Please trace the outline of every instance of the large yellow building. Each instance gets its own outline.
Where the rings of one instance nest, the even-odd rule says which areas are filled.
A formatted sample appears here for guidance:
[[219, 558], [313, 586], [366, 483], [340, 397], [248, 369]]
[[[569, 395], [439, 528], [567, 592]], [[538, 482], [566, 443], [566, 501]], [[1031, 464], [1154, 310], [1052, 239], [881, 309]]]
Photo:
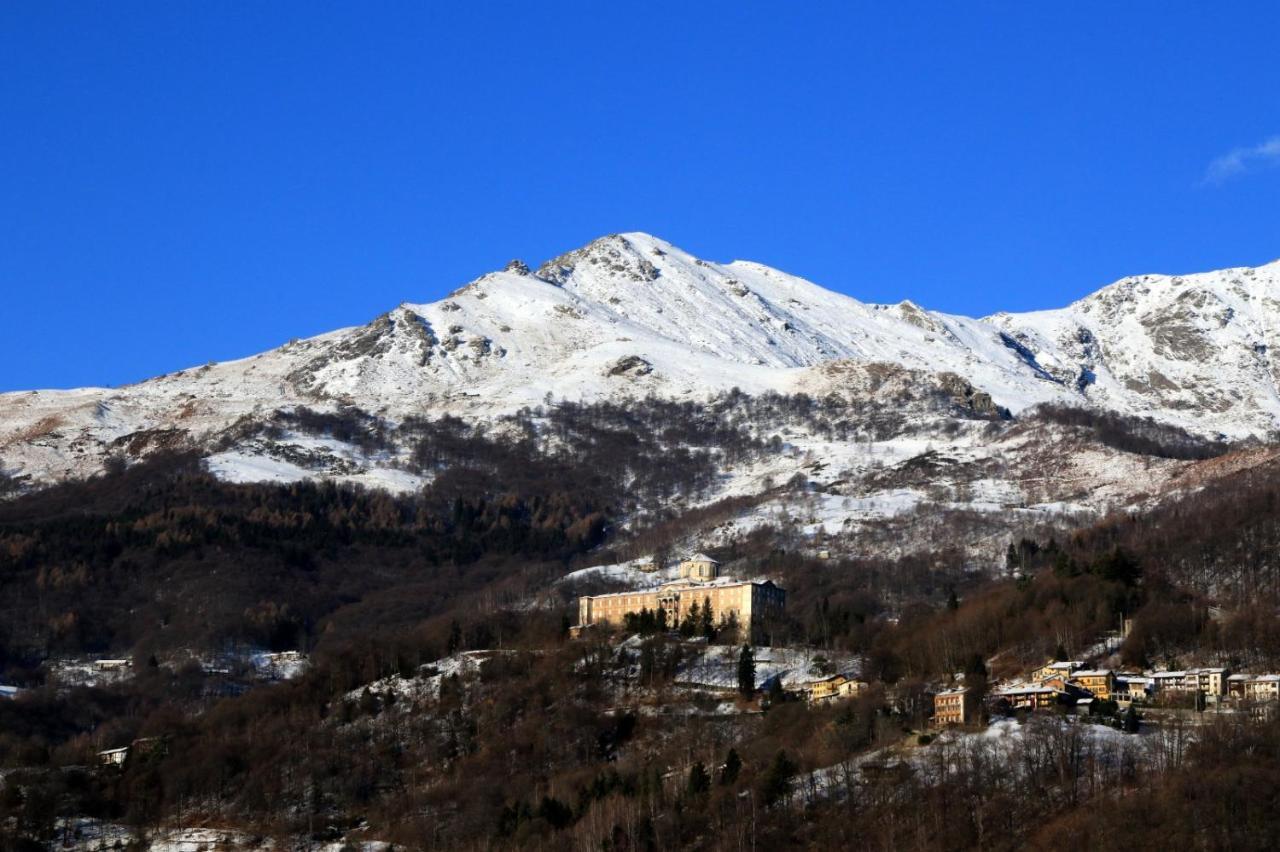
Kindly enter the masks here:
[[695, 603], [700, 611], [710, 604], [713, 623], [721, 625], [733, 620], [742, 628], [755, 633], [772, 619], [782, 616], [785, 606], [785, 591], [770, 581], [759, 582], [741, 581], [719, 575], [719, 564], [708, 556], [698, 554], [681, 562], [679, 579], [662, 584], [656, 588], [580, 597], [578, 628], [594, 625], [623, 625], [627, 614], [646, 610], [665, 613], [665, 623], [673, 627], [680, 624]]

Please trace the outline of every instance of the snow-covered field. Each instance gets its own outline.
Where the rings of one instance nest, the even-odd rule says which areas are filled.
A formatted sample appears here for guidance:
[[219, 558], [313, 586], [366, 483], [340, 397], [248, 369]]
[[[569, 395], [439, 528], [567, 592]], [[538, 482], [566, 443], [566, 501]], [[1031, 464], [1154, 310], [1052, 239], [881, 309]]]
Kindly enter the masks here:
[[407, 699], [411, 702], [422, 700], [433, 700], [439, 697], [441, 681], [452, 676], [462, 677], [477, 674], [485, 661], [509, 653], [501, 650], [459, 652], [420, 667], [415, 676], [407, 678], [397, 674], [383, 678], [353, 690], [344, 697], [348, 701], [359, 701], [366, 689], [377, 696], [394, 695], [396, 699]]
[[252, 652], [249, 659], [256, 673], [265, 680], [288, 680], [296, 678], [305, 673], [310, 664], [308, 659], [305, 655], [295, 651], [275, 652]]
[[60, 835], [50, 848], [81, 852], [104, 852], [117, 849], [141, 849], [147, 852], [285, 852], [289, 850], [305, 849], [311, 852], [347, 852], [352, 849], [361, 852], [389, 852], [391, 845], [383, 842], [358, 840], [315, 843], [304, 837], [282, 844], [270, 838], [265, 838], [234, 830], [208, 827], [167, 827], [148, 832], [143, 842], [138, 846], [138, 835], [127, 826], [85, 818], [59, 822]]
[[1021, 720], [1007, 718], [994, 720], [989, 726], [978, 731], [954, 729], [939, 733], [928, 745], [916, 746], [897, 745], [863, 752], [841, 763], [811, 772], [796, 787], [802, 801], [841, 794], [852, 780], [864, 780], [870, 768], [900, 766], [936, 784], [967, 767], [999, 767], [998, 775], [1004, 782], [1016, 786], [1023, 772], [1043, 772], [1049, 763], [1069, 752], [1077, 761], [1091, 760], [1100, 772], [1115, 772], [1126, 762], [1154, 761], [1160, 752], [1169, 748], [1169, 735], [1155, 728], [1129, 735], [1109, 726], [1082, 718], [1040, 714]]
[[[762, 688], [779, 678], [784, 689], [796, 689], [808, 682], [835, 673], [857, 676], [862, 662], [857, 658], [825, 653], [814, 649], [774, 647], [759, 647], [754, 649], [756, 684]], [[729, 690], [736, 689], [740, 647], [727, 645], [708, 645], [680, 668], [675, 679], [676, 683]]]
[[669, 566], [654, 570], [643, 570], [641, 566], [652, 565], [648, 560], [633, 560], [628, 562], [590, 567], [573, 571], [556, 581], [557, 585], [576, 585], [589, 580], [597, 580], [621, 585], [634, 589], [652, 588], [678, 578], [679, 571], [678, 566]]

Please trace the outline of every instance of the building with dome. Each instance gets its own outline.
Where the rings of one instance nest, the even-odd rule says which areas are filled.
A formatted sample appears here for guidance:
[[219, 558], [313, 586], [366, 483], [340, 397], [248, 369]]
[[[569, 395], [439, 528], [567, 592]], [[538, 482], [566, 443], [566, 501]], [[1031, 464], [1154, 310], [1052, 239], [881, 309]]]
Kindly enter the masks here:
[[575, 633], [591, 625], [623, 626], [628, 614], [638, 614], [645, 610], [655, 613], [673, 628], [683, 620], [695, 604], [701, 612], [710, 607], [713, 623], [719, 626], [735, 624], [756, 642], [771, 622], [780, 619], [785, 612], [785, 591], [770, 581], [746, 581], [720, 575], [720, 562], [704, 554], [697, 553], [679, 562], [679, 577], [653, 588], [579, 597], [579, 620]]

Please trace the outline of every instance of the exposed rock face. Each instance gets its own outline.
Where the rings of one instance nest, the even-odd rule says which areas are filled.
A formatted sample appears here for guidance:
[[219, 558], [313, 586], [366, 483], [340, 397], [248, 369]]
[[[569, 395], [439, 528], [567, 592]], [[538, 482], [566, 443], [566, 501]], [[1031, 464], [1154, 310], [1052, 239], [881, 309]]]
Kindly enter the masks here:
[[968, 381], [953, 373], [940, 373], [937, 377], [941, 389], [958, 405], [980, 415], [1008, 418], [1011, 414], [1008, 410], [996, 405], [988, 393], [975, 389]]
[[998, 315], [990, 319], [1017, 340], [1042, 367], [1092, 403], [1117, 410], [1164, 419], [1200, 433], [1219, 431], [1227, 435], [1264, 434], [1276, 428], [1278, 374], [1269, 354], [1280, 331], [1280, 263], [1257, 268], [1231, 269], [1195, 275], [1171, 277], [1148, 275], [1124, 279], [1062, 310], [1019, 315]]
[[638, 376], [649, 375], [653, 370], [652, 364], [640, 356], [630, 355], [619, 359], [607, 370], [606, 375], [611, 376], [621, 376], [625, 375]]
[[[539, 268], [537, 276], [551, 282], [564, 284], [580, 266], [585, 265], [599, 273], [620, 281], [640, 283], [655, 281], [661, 273], [658, 267], [649, 259], [645, 257], [627, 237], [619, 235], [611, 235], [592, 242], [588, 246], [562, 255], [549, 261]], [[665, 257], [665, 252], [660, 248], [653, 255], [657, 257]]]

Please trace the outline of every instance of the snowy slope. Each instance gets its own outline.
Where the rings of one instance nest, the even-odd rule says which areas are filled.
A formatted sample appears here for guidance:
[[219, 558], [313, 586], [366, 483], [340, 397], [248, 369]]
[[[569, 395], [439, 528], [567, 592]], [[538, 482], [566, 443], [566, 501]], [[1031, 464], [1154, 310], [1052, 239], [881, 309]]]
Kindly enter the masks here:
[[614, 399], [651, 393], [696, 400], [736, 386], [747, 393], [844, 390], [850, 371], [837, 368], [841, 362], [880, 362], [959, 377], [1015, 413], [1051, 399], [1152, 416], [1203, 434], [1260, 435], [1275, 430], [1280, 406], [1273, 352], [1280, 320], [1280, 264], [1174, 278], [1154, 276], [1126, 279], [1062, 310], [974, 319], [931, 312], [908, 302], [890, 306], [867, 304], [750, 261], [710, 264], [648, 234], [608, 236], [530, 270], [518, 262], [474, 281], [435, 304], [404, 304], [366, 325], [343, 329], [240, 360], [180, 371], [126, 387], [0, 394], [0, 471], [39, 483], [98, 472], [110, 456], [138, 457], [164, 447], [194, 446], [215, 457], [213, 468], [228, 479], [334, 477], [412, 488], [417, 483], [336, 457], [311, 469], [254, 459], [236, 445], [215, 444], [238, 422], [260, 420], [281, 407], [351, 405], [393, 419], [409, 415], [488, 416], [555, 398]]
[[989, 320], [1014, 338], [1048, 372], [1098, 406], [1168, 421], [1199, 432], [1217, 431], [1233, 437], [1274, 431], [1280, 409], [1280, 365], [1274, 353], [1280, 342], [1280, 261], [1256, 268], [1239, 268], [1186, 276], [1142, 276], [1124, 279], [1063, 309], [1022, 314], [998, 314]]

